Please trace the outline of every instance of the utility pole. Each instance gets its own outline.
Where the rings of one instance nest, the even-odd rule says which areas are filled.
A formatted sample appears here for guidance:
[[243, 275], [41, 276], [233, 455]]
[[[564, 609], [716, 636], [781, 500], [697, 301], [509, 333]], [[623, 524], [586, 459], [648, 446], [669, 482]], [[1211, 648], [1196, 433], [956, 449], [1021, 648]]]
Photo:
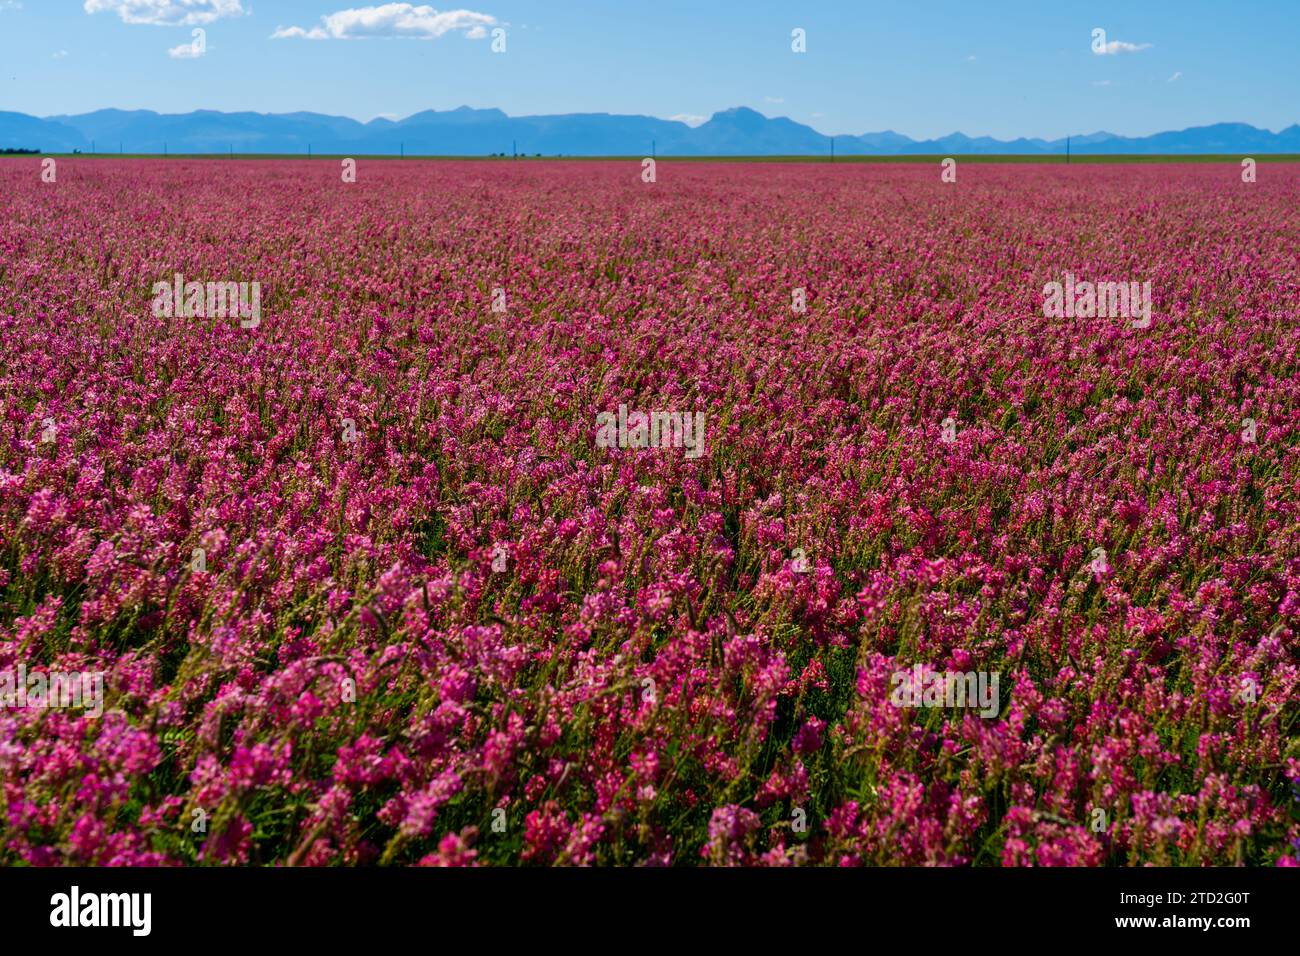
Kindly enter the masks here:
[[93, 156], [96, 152], [95, 140], [92, 139], [92, 154]]
[[404, 159], [404, 140], [400, 145], [400, 158]]
[[517, 160], [517, 142], [514, 140], [512, 140], [512, 160]]
[[308, 154], [309, 160], [311, 159], [312, 155], [312, 147], [310, 143], [308, 145]]
[[834, 144], [834, 136], [830, 137], [831, 152], [830, 150], [831, 163], [833, 164], [835, 159]]
[[652, 138], [652, 158], [657, 160], [656, 147], [656, 141]]
[[1067, 136], [1067, 165], [1070, 164], [1070, 138], [1071, 137]]

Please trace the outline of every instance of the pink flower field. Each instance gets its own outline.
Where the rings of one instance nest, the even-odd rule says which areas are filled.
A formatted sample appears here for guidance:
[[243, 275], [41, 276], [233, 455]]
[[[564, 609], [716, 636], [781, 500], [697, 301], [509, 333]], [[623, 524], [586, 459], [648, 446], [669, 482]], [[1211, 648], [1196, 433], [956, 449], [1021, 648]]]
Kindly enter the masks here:
[[[963, 161], [955, 184], [933, 163], [659, 163], [652, 183], [638, 161], [358, 161], [354, 184], [335, 160], [59, 160], [55, 182], [29, 157], [0, 160], [0, 864], [187, 865], [1297, 866], [1300, 829], [1300, 165], [1262, 162], [1252, 184], [1234, 163], [988, 164]], [[1149, 320], [1081, 307], [1047, 317], [1048, 285], [1149, 282]], [[257, 283], [260, 314], [218, 314], [188, 283]], [[100, 697], [60, 707], [54, 674], [98, 675]]]

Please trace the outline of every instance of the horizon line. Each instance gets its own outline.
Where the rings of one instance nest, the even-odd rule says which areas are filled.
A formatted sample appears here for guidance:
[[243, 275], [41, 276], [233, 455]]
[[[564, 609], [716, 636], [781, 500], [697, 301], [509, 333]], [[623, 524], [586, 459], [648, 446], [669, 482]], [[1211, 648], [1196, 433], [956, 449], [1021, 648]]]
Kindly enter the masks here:
[[349, 120], [365, 127], [381, 119], [397, 125], [423, 113], [443, 114], [464, 111], [501, 113], [506, 119], [515, 120], [572, 116], [602, 116], [647, 119], [679, 125], [689, 130], [695, 130], [722, 115], [743, 110], [750, 111], [769, 121], [785, 120], [808, 129], [830, 140], [842, 137], [856, 138], [864, 136], [891, 134], [905, 137], [915, 143], [931, 142], [954, 136], [962, 136], [973, 140], [989, 139], [1001, 142], [1036, 141], [1051, 143], [1079, 136], [1105, 135], [1123, 139], [1139, 139], [1170, 132], [1182, 132], [1224, 125], [1249, 127], [1275, 136], [1300, 124], [1298, 120], [1276, 130], [1237, 120], [1223, 120], [1176, 129], [1162, 128], [1147, 133], [1125, 134], [1102, 129], [1086, 133], [1070, 133], [1055, 137], [1020, 134], [1005, 140], [988, 133], [974, 134], [956, 130], [943, 135], [920, 138], [891, 129], [870, 130], [859, 133], [826, 133], [809, 124], [784, 115], [769, 115], [754, 107], [739, 105], [715, 111], [702, 123], [692, 125], [680, 119], [659, 117], [644, 113], [623, 113], [603, 111], [510, 114], [498, 107], [474, 107], [463, 105], [441, 110], [430, 107], [395, 119], [389, 114], [377, 114], [368, 120], [341, 113], [326, 113], [305, 109], [277, 112], [248, 109], [226, 110], [198, 107], [182, 112], [165, 112], [147, 107], [103, 107], [79, 113], [59, 113], [43, 115], [15, 110], [2, 110], [47, 121], [88, 116], [99, 112], [148, 113], [161, 117], [180, 117], [197, 113], [212, 113], [220, 115], [249, 114], [270, 117], [290, 117], [302, 114]]

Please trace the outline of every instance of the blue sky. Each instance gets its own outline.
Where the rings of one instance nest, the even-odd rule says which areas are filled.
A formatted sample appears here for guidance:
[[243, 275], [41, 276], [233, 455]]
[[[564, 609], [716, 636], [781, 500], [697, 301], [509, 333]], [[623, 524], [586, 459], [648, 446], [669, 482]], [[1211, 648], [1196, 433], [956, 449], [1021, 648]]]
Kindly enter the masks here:
[[[704, 118], [721, 109], [745, 104], [770, 116], [788, 116], [830, 135], [892, 130], [923, 139], [960, 130], [971, 135], [1056, 137], [1102, 130], [1133, 136], [1223, 121], [1241, 121], [1276, 131], [1300, 120], [1300, 3], [1190, 0], [1073, 3], [1066, 0], [932, 0], [738, 3], [731, 0], [463, 0], [463, 7], [339, 0], [0, 0], [0, 108], [43, 116], [113, 107], [183, 112], [198, 108], [282, 112], [305, 110], [369, 119], [458, 106], [498, 107], [510, 114], [604, 112]], [[806, 54], [791, 52], [793, 28], [806, 30]], [[1094, 53], [1092, 30], [1101, 27], [1112, 52]], [[195, 27], [206, 30], [204, 54], [193, 57]], [[505, 53], [492, 53], [492, 30], [504, 29]]]

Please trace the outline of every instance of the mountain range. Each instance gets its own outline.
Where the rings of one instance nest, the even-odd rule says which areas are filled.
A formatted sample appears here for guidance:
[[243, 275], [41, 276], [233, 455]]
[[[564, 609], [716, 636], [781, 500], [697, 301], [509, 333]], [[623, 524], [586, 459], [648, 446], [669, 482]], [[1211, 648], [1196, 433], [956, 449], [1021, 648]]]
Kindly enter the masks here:
[[[475, 109], [464, 106], [448, 111], [423, 111], [399, 120], [379, 118], [366, 122], [309, 112], [275, 114], [202, 110], [181, 114], [106, 109], [84, 114], [41, 117], [0, 110], [0, 148], [26, 148], [43, 152], [218, 153], [279, 153], [448, 155], [531, 154], [577, 156], [628, 155], [703, 156], [750, 155], [827, 155], [833, 138], [785, 117], [770, 118], [744, 106], [720, 111], [698, 126], [646, 116], [593, 113], [510, 117], [499, 109]], [[1235, 154], [1300, 153], [1300, 123], [1276, 133], [1241, 123], [1221, 123], [1133, 138], [1102, 132], [1070, 137], [1069, 150], [1075, 154]], [[1007, 141], [955, 133], [935, 139], [919, 140], [891, 131], [834, 136], [834, 150], [839, 155], [1065, 154], [1066, 139], [1021, 138]]]

